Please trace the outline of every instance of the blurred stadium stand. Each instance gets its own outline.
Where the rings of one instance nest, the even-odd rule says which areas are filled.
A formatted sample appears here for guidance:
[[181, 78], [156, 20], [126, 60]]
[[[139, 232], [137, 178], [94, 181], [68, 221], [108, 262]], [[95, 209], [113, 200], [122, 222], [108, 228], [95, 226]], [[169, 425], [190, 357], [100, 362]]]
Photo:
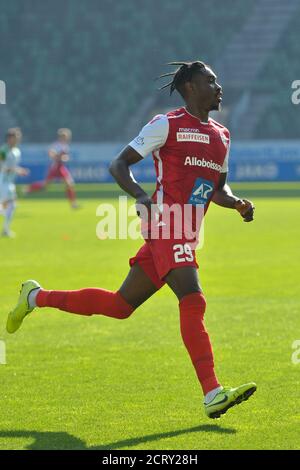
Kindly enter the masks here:
[[[158, 84], [152, 80], [166, 69], [165, 63], [169, 61], [200, 58], [214, 67], [224, 88], [224, 111], [218, 118], [230, 126], [234, 139], [299, 138], [299, 127], [296, 117], [299, 113], [297, 106], [292, 106], [290, 98], [292, 81], [300, 78], [300, 66], [297, 58], [300, 12], [300, 0], [283, 1], [279, 0], [236, 0], [201, 2], [197, 0], [172, 0], [144, 2], [129, 0], [119, 2], [92, 0], [85, 2], [74, 0], [43, 2], [35, 0], [15, 0], [11, 2], [2, 2], [0, 20], [0, 39], [3, 65], [0, 78], [7, 84], [7, 105], [0, 107], [0, 130], [15, 125], [22, 127], [26, 142], [44, 142], [50, 140], [58, 127], [66, 126], [72, 128], [75, 141], [83, 142], [104, 141], [125, 141], [134, 136], [138, 128], [153, 114], [180, 104], [180, 99], [175, 96], [170, 99], [167, 92], [156, 92]], [[287, 127], [287, 115], [293, 116]]]

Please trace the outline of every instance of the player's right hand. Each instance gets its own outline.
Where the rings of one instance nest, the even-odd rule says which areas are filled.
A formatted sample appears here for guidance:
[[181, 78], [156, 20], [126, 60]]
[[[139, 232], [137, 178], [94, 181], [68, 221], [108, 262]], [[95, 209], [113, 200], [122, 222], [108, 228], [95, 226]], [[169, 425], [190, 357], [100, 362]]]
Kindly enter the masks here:
[[160, 215], [158, 205], [146, 194], [136, 199], [136, 206], [137, 214], [141, 219], [141, 233], [145, 240], [149, 240], [157, 233], [157, 229], [159, 220], [159, 213]]
[[20, 176], [28, 176], [30, 174], [30, 170], [27, 168], [22, 167], [18, 167], [16, 173]]
[[153, 213], [153, 211], [157, 212], [159, 210], [158, 209], [152, 198], [145, 194], [141, 196], [136, 199], [136, 205], [137, 215], [143, 219], [147, 219], [148, 221], [148, 217], [151, 216], [151, 210]]

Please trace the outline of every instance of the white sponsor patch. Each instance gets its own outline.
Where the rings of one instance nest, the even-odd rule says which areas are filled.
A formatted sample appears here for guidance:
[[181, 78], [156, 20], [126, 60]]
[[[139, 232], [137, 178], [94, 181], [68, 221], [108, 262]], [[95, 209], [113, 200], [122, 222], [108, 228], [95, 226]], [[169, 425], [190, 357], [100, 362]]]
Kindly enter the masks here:
[[177, 132], [177, 141], [187, 141], [191, 142], [191, 141], [203, 143], [208, 144], [210, 143], [210, 139], [209, 135], [205, 134], [190, 132]]

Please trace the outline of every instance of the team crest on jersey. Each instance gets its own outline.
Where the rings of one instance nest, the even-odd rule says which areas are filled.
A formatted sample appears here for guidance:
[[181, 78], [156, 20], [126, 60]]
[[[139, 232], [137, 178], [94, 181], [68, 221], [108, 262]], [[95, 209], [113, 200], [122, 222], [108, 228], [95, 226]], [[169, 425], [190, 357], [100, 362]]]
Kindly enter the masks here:
[[134, 140], [136, 144], [140, 145], [144, 145], [144, 137], [139, 136], [134, 139]]
[[209, 144], [210, 142], [210, 136], [206, 134], [190, 132], [177, 132], [177, 141], [180, 142], [193, 142]]

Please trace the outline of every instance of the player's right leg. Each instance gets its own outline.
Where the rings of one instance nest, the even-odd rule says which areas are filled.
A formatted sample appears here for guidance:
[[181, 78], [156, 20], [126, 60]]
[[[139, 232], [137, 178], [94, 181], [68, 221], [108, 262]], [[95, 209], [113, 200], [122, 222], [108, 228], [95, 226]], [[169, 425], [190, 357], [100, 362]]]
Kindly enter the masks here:
[[44, 181], [36, 181], [30, 184], [25, 188], [24, 193], [25, 194], [29, 194], [29, 193], [41, 191], [45, 189], [47, 185], [46, 181], [42, 180]]
[[97, 314], [119, 319], [126, 319], [132, 314], [134, 310], [157, 291], [158, 289], [140, 266], [136, 262], [131, 268], [127, 277], [119, 290], [114, 292], [98, 288], [91, 288], [69, 291], [62, 291], [46, 290], [42, 289], [36, 281], [27, 281], [22, 285], [19, 298], [17, 304], [13, 310], [9, 313], [7, 321], [7, 329], [8, 333], [13, 333], [18, 330], [26, 316], [36, 307], [47, 307], [56, 308], [61, 310], [67, 312], [89, 316]]
[[2, 236], [12, 238], [16, 235], [11, 230], [10, 226], [12, 221], [16, 206], [16, 190], [15, 185], [11, 183], [2, 184], [0, 190], [0, 200], [2, 201], [1, 205], [2, 209], [2, 214], [4, 217], [4, 221], [3, 225]]
[[25, 189], [24, 193], [27, 194], [40, 191], [45, 190], [50, 182], [57, 177], [56, 174], [57, 172], [55, 167], [51, 166], [48, 171], [46, 178], [44, 180], [36, 181], [28, 185]]

